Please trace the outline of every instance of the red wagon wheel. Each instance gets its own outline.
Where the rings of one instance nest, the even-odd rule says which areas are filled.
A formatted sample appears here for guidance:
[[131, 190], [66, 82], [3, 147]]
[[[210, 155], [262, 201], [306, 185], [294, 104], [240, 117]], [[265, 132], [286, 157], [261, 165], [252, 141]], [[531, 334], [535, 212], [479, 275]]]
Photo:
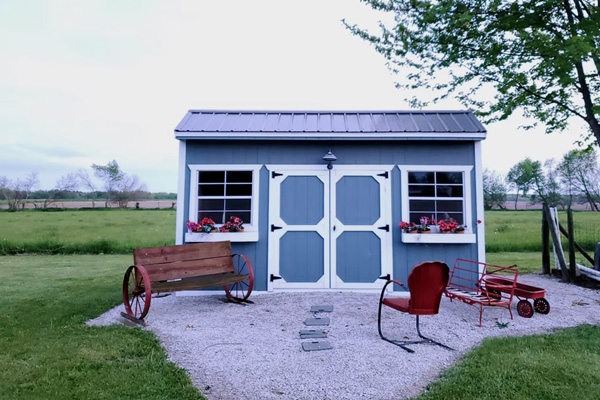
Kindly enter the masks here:
[[525, 300], [520, 300], [517, 304], [517, 308], [518, 314], [522, 317], [527, 318], [531, 318], [533, 315], [534, 311], [533, 307], [529, 301]]
[[123, 282], [123, 300], [127, 314], [138, 319], [142, 319], [147, 315], [151, 302], [151, 286], [149, 277], [146, 270], [143, 266], [138, 266], [132, 265], [126, 271]]
[[225, 286], [225, 291], [228, 298], [240, 301], [247, 300], [253, 290], [254, 280], [254, 274], [252, 265], [249, 259], [244, 255], [237, 254], [233, 256], [233, 260], [235, 272], [242, 275], [247, 275], [247, 279], [240, 282], [229, 284]]
[[534, 300], [534, 308], [536, 312], [543, 314], [548, 314], [550, 311], [550, 306], [548, 301], [544, 298], [539, 298]]

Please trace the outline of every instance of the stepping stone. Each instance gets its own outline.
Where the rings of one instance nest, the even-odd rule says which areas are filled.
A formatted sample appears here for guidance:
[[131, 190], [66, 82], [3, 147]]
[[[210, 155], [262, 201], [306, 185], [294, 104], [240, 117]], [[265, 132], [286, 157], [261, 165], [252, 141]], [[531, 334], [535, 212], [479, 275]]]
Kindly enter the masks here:
[[324, 350], [328, 350], [333, 348], [331, 344], [329, 342], [325, 341], [320, 342], [314, 341], [316, 342], [304, 342], [302, 343], [302, 347], [304, 351], [313, 351]]
[[304, 321], [305, 326], [319, 326], [323, 325], [325, 326], [329, 325], [330, 321], [329, 318], [320, 318], [316, 317], [318, 318], [309, 318]]
[[326, 331], [314, 330], [302, 330], [298, 333], [300, 333], [300, 338], [303, 339], [323, 338], [327, 338], [327, 333]]
[[317, 305], [315, 306], [311, 306], [311, 307], [310, 311], [314, 313], [319, 312], [332, 312], [333, 310], [333, 305]]

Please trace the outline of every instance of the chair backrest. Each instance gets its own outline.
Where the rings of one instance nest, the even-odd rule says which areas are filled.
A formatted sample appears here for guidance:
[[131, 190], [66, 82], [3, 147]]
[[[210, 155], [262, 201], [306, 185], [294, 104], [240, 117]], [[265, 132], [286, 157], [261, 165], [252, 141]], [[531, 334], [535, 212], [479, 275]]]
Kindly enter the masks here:
[[416, 265], [408, 276], [408, 285], [411, 295], [410, 294], [409, 314], [420, 315], [433, 315], [438, 313], [441, 297], [448, 283], [449, 277], [449, 267], [445, 263], [438, 261], [429, 261]]

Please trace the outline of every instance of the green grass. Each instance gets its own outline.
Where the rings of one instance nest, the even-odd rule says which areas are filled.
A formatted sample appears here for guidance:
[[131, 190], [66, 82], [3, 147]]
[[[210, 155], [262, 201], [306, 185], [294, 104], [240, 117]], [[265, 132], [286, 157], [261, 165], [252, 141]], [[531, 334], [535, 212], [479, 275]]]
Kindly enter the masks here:
[[201, 399], [200, 395], [191, 383], [185, 372], [166, 360], [166, 354], [153, 334], [140, 329], [121, 326], [103, 327], [89, 327], [83, 324], [87, 320], [97, 316], [121, 301], [120, 284], [125, 266], [131, 262], [131, 256], [7, 256], [0, 259], [0, 399]]
[[537, 252], [504, 252], [500, 253], [486, 253], [486, 262], [491, 264], [503, 266], [508, 266], [516, 264], [520, 274], [535, 273], [542, 273], [542, 262], [541, 253]]
[[[541, 231], [541, 217], [542, 213], [539, 209], [530, 211], [486, 211], [486, 252], [529, 252], [536, 251], [541, 252], [542, 248]], [[585, 249], [593, 253], [596, 243], [600, 241], [600, 212], [574, 212], [575, 240]], [[564, 228], [567, 229], [567, 221], [566, 212], [559, 212], [559, 219]]]
[[175, 210], [138, 210], [102, 209], [98, 210], [87, 209], [49, 212], [30, 210], [15, 212], [0, 212], [0, 255], [28, 253], [53, 254], [130, 254], [134, 248], [168, 245], [174, 244], [175, 230]]
[[441, 379], [428, 387], [428, 392], [420, 396], [419, 400], [456, 399], [466, 400], [505, 399], [565, 400], [570, 399], [586, 400], [598, 399], [600, 391], [600, 347], [596, 346], [600, 338], [600, 327], [584, 325], [579, 327], [559, 330], [552, 334], [519, 337], [486, 339], [481, 346], [468, 354], [456, 365], [443, 373]]

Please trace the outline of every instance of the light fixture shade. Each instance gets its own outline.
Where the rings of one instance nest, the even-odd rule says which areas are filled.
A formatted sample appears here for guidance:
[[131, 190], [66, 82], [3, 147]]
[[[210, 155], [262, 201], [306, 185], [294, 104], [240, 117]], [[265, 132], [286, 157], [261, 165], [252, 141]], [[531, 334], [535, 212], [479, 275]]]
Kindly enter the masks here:
[[333, 164], [332, 163], [337, 160], [337, 158], [329, 149], [328, 153], [323, 156], [322, 159], [328, 163], [327, 165], [327, 169], [331, 170], [333, 168]]

